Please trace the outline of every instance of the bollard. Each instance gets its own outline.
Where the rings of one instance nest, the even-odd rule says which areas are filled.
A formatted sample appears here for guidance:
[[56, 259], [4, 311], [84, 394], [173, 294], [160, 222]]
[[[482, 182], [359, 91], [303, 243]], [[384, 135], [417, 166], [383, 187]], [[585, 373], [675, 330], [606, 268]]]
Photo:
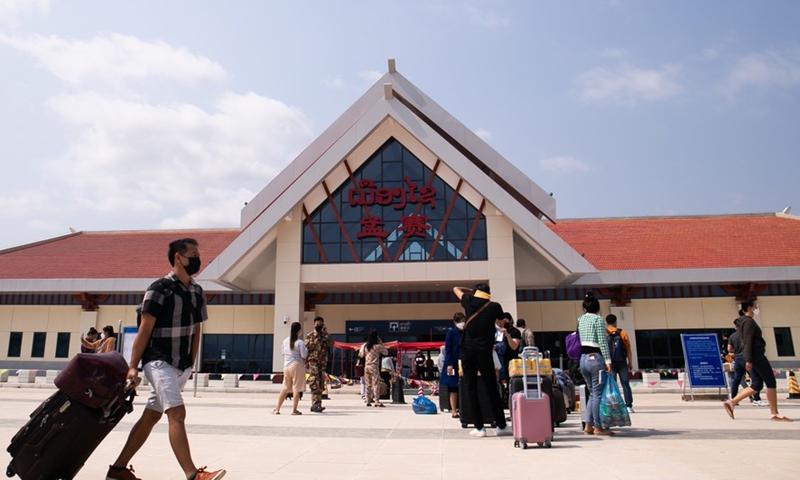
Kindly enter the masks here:
[[36, 370], [19, 370], [17, 378], [18, 383], [35, 383]]
[[49, 384], [53, 384], [55, 379], [58, 375], [61, 372], [57, 370], [47, 370], [46, 372], [45, 383]]
[[392, 404], [405, 404], [404, 398], [403, 385], [403, 379], [397, 376], [392, 383]]
[[788, 384], [788, 391], [789, 395], [786, 399], [800, 399], [800, 390], [794, 371], [789, 370], [787, 374]]
[[8, 381], [9, 374], [7, 369], [2, 369], [4, 370], [0, 370], [0, 383], [7, 383]]
[[223, 381], [223, 386], [227, 388], [239, 388], [239, 375], [231, 373], [224, 375]]

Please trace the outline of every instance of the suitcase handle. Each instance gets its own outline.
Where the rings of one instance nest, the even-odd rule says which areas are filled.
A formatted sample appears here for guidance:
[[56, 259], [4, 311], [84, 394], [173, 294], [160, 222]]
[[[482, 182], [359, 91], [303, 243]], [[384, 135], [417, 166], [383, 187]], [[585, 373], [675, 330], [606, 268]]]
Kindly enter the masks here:
[[523, 373], [523, 386], [524, 396], [527, 400], [534, 397], [529, 396], [527, 379], [528, 375], [527, 370], [527, 359], [535, 359], [538, 398], [542, 398], [541, 379], [540, 370], [541, 372], [539, 349], [534, 346], [523, 347], [522, 355]]
[[45, 436], [36, 444], [31, 446], [31, 449], [36, 452], [37, 456], [41, 456], [43, 450], [53, 438], [59, 434], [64, 430], [65, 426], [63, 422], [58, 422], [53, 425]]

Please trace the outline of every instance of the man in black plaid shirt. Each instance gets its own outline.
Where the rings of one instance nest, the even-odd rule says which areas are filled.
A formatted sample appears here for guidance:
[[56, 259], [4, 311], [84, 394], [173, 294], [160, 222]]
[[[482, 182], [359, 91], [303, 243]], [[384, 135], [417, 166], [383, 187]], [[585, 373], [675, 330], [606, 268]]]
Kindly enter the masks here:
[[225, 475], [226, 470], [206, 471], [206, 467], [197, 468], [192, 460], [184, 422], [186, 413], [181, 391], [189, 377], [197, 355], [202, 324], [207, 319], [206, 302], [202, 287], [191, 277], [199, 272], [201, 263], [197, 240], [187, 238], [170, 242], [168, 256], [173, 269], [167, 276], [153, 283], [146, 292], [140, 310], [139, 330], [132, 348], [128, 378], [138, 385], [138, 363], [142, 361], [144, 373], [153, 389], [141, 417], [134, 426], [122, 451], [116, 461], [109, 468], [106, 480], [140, 480], [134, 474], [132, 466], [125, 468], [130, 460], [146, 441], [153, 428], [165, 412], [168, 418], [170, 443], [177, 459], [188, 480], [219, 480]]

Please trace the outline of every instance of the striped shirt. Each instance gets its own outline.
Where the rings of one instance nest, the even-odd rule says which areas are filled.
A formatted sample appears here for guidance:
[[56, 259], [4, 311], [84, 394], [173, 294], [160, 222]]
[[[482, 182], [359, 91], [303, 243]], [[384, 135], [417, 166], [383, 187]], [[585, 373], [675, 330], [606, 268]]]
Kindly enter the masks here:
[[578, 327], [581, 345], [585, 347], [592, 347], [599, 348], [602, 356], [606, 363], [611, 363], [610, 353], [608, 348], [606, 323], [602, 317], [596, 314], [586, 313], [578, 318]]
[[195, 325], [208, 319], [204, 292], [202, 287], [190, 278], [190, 284], [187, 288], [174, 273], [170, 272], [167, 276], [153, 283], [146, 291], [142, 305], [140, 306], [141, 312], [149, 314], [156, 318], [151, 337], [142, 358], [142, 365], [157, 360], [165, 361], [182, 371], [192, 366], [192, 340], [196, 330]]

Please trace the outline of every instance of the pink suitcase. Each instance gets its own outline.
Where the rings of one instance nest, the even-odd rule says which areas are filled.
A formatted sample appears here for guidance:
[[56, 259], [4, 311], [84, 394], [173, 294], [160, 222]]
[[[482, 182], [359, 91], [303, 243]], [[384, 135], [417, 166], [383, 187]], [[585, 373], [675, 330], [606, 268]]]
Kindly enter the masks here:
[[512, 428], [514, 439], [514, 446], [526, 449], [529, 443], [535, 443], [539, 446], [550, 448], [552, 440], [552, 429], [549, 397], [541, 391], [541, 379], [538, 374], [540, 370], [537, 364], [537, 389], [533, 391], [528, 389], [527, 375], [528, 376], [526, 359], [533, 357], [538, 365], [539, 359], [539, 352], [537, 347], [525, 347], [522, 352], [523, 366], [523, 391], [516, 392], [512, 397], [511, 407]]

